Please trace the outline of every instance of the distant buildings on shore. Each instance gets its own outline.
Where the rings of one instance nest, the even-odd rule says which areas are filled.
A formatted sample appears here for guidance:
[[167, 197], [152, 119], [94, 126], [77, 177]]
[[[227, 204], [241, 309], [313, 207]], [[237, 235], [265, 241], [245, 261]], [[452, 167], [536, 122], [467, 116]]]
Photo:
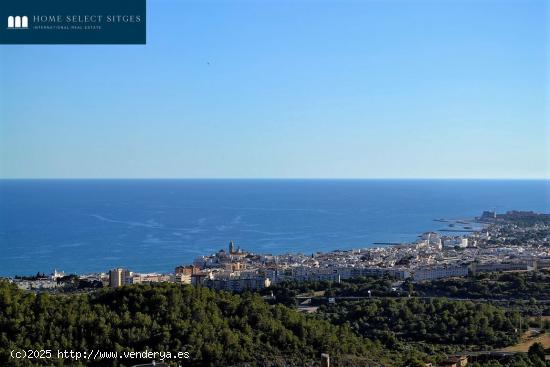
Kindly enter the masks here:
[[131, 284], [131, 277], [132, 275], [130, 271], [126, 269], [118, 268], [109, 271], [109, 286], [112, 287], [119, 287], [127, 284]]
[[[160, 282], [199, 285], [219, 290], [235, 291], [258, 290], [283, 281], [330, 281], [337, 282], [347, 279], [369, 276], [389, 276], [400, 280], [411, 279], [418, 282], [453, 277], [462, 277], [487, 272], [510, 271], [526, 271], [550, 267], [550, 241], [548, 237], [538, 238], [532, 233], [548, 233], [550, 222], [535, 221], [527, 226], [519, 226], [498, 217], [498, 221], [479, 230], [459, 236], [447, 236], [434, 232], [422, 233], [414, 243], [352, 250], [338, 250], [326, 253], [269, 255], [246, 252], [230, 240], [228, 247], [210, 255], [196, 257], [192, 264], [177, 266], [172, 273], [165, 274], [151, 273], [136, 273], [124, 268], [115, 268], [106, 273], [78, 276], [81, 280], [112, 287], [118, 287], [131, 284], [143, 284]], [[40, 275], [12, 280], [25, 290], [45, 290], [58, 288], [65, 273], [55, 271], [51, 276]], [[523, 212], [511, 212], [514, 218], [519, 216], [525, 223]], [[489, 213], [482, 218], [490, 218]]]
[[[523, 248], [510, 249], [478, 247], [478, 242], [484, 243], [490, 237], [488, 233], [482, 234], [478, 233], [467, 237], [443, 237], [433, 232], [426, 232], [415, 244], [366, 249], [339, 251], [309, 255], [297, 254], [275, 255], [250, 253], [235, 247], [234, 242], [230, 241], [227, 251], [222, 249], [211, 255], [198, 257], [191, 265], [183, 265], [176, 267], [169, 280], [162, 280], [157, 276], [147, 275], [133, 276], [125, 284], [165, 281], [204, 286], [218, 290], [237, 291], [262, 289], [283, 281], [330, 281], [337, 282], [347, 279], [370, 276], [388, 276], [401, 280], [423, 281], [453, 277], [463, 277], [484, 272], [530, 270], [538, 268], [550, 267], [550, 253], [526, 253]], [[120, 269], [114, 269], [115, 282], [109, 282], [114, 286], [120, 285], [119, 279]]]

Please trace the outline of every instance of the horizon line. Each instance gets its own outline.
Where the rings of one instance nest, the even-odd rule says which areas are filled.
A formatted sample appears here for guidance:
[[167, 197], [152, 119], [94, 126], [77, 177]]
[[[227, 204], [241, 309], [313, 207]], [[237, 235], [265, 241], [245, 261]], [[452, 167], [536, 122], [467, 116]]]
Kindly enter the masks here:
[[529, 180], [534, 181], [549, 181], [550, 177], [0, 177], [1, 181], [16, 180], [104, 180], [221, 180], [232, 180], [234, 181], [241, 180], [299, 180], [303, 181], [310, 180], [323, 180], [327, 181], [332, 180], [345, 180], [349, 181], [372, 180], [457, 180], [510, 180], [525, 181]]

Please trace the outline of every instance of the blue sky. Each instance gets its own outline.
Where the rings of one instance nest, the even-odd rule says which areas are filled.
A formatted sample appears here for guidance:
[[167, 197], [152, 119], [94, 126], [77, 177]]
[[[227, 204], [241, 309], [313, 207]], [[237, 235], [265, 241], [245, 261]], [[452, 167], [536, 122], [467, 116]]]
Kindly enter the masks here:
[[490, 1], [210, 1], [148, 0], [147, 46], [80, 46], [0, 46], [0, 178], [148, 178], [153, 177], [222, 178], [550, 178], [550, 122], [548, 116], [548, 10], [545, 0]]

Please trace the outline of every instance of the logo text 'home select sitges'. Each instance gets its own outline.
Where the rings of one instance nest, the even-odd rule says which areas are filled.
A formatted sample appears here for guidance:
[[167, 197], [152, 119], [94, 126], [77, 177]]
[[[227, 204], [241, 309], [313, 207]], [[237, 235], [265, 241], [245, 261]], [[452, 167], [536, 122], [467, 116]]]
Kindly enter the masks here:
[[[81, 29], [98, 30], [102, 29], [102, 25], [106, 23], [116, 23], [120, 22], [125, 23], [140, 23], [142, 20], [140, 15], [33, 15], [31, 18], [31, 29], [62, 30]], [[11, 28], [18, 28], [18, 24], [23, 28], [28, 28], [28, 16], [16, 17], [10, 16], [8, 19], [8, 29], [12, 23], [13, 24]], [[18, 18], [20, 18], [19, 23], [18, 23]]]
[[146, 11], [145, 0], [86, 0], [82, 1], [66, 0], [2, 0], [0, 11], [5, 26], [0, 28], [0, 43], [7, 44], [145, 44], [146, 38]]

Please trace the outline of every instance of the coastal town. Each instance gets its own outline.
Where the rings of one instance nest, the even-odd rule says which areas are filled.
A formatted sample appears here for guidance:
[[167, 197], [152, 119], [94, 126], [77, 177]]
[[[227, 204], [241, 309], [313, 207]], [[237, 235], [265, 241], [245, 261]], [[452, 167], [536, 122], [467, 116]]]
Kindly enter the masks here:
[[510, 271], [529, 271], [550, 267], [550, 214], [512, 211], [504, 214], [485, 212], [471, 221], [436, 219], [447, 227], [441, 231], [422, 233], [413, 243], [384, 245], [379, 247], [332, 251], [309, 254], [258, 254], [247, 251], [230, 241], [227, 247], [215, 253], [197, 257], [192, 264], [183, 264], [166, 273], [138, 273], [122, 267], [100, 273], [81, 275], [67, 275], [62, 272], [55, 271], [50, 275], [40, 274], [30, 277], [18, 277], [7, 279], [25, 290], [34, 291], [55, 291], [69, 287], [75, 290], [108, 286], [115, 287], [131, 284], [166, 282], [199, 285], [218, 290], [234, 291], [259, 290], [284, 281], [330, 281], [337, 282], [347, 279], [368, 276], [389, 276], [397, 280], [409, 279], [415, 282], [454, 277], [465, 277], [487, 272]]

